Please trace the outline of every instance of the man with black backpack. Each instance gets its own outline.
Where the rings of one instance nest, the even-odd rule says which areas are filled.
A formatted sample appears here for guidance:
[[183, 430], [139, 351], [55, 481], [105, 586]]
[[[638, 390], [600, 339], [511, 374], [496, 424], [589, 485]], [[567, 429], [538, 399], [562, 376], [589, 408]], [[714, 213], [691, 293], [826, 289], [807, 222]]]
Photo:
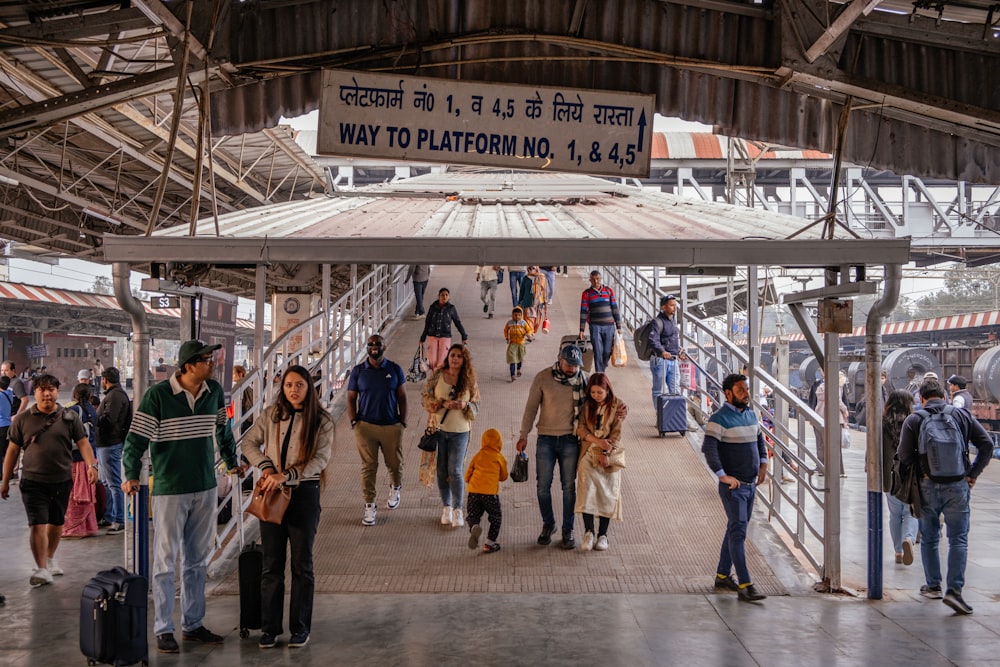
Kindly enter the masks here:
[[648, 334], [648, 343], [651, 350], [650, 367], [652, 378], [652, 396], [654, 409], [658, 409], [658, 396], [664, 393], [664, 385], [668, 394], [680, 394], [678, 360], [686, 358], [684, 350], [680, 347], [680, 331], [676, 321], [676, 314], [678, 306], [677, 296], [667, 295], [660, 299], [660, 312], [653, 321]]
[[[973, 609], [962, 597], [967, 557], [967, 542], [970, 520], [970, 493], [978, 477], [989, 462], [992, 454], [992, 441], [983, 427], [967, 411], [945, 404], [945, 391], [937, 380], [924, 380], [919, 391], [922, 407], [903, 422], [897, 454], [902, 468], [917, 464], [921, 473], [920, 486], [923, 514], [919, 520], [922, 539], [921, 552], [926, 584], [919, 589], [922, 596], [932, 599], [941, 599], [958, 614], [973, 614]], [[942, 595], [940, 558], [938, 551], [941, 514], [947, 527], [949, 547], [948, 556], [947, 591]], [[968, 442], [978, 447], [976, 459], [970, 466], [968, 455]]]
[[120, 384], [120, 373], [116, 367], [108, 367], [103, 371], [101, 379], [104, 395], [98, 409], [97, 434], [97, 455], [100, 465], [99, 469], [101, 480], [107, 491], [108, 500], [104, 517], [101, 517], [101, 526], [107, 526], [107, 535], [120, 534], [124, 529], [124, 493], [121, 487], [122, 481], [121, 465], [124, 440], [132, 421], [132, 404], [127, 394]]

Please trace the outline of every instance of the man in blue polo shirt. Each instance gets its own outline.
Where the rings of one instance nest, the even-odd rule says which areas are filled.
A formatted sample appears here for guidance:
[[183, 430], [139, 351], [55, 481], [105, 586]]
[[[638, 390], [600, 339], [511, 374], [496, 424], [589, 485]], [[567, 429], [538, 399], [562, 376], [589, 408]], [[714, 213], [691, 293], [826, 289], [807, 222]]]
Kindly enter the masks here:
[[[760, 430], [758, 417], [750, 405], [750, 396], [746, 375], [730, 374], [723, 381], [722, 386], [726, 400], [723, 406], [711, 416], [706, 426], [702, 450], [708, 465], [718, 479], [718, 490], [727, 518], [727, 527], [722, 543], [714, 586], [716, 590], [724, 589], [736, 591], [740, 601], [752, 602], [762, 600], [765, 596], [757, 592], [751, 581], [745, 559], [745, 543], [749, 521], [752, 515], [756, 485], [763, 483], [768, 465], [765, 443]], [[735, 566], [738, 582], [730, 575]]]
[[368, 526], [376, 524], [376, 486], [379, 448], [390, 474], [390, 489], [387, 507], [394, 510], [399, 506], [403, 466], [402, 437], [406, 424], [407, 403], [404, 387], [405, 377], [401, 366], [383, 357], [386, 347], [382, 336], [374, 335], [367, 340], [367, 359], [353, 368], [349, 377], [347, 399], [347, 410], [362, 463], [361, 477], [365, 506], [362, 524]]

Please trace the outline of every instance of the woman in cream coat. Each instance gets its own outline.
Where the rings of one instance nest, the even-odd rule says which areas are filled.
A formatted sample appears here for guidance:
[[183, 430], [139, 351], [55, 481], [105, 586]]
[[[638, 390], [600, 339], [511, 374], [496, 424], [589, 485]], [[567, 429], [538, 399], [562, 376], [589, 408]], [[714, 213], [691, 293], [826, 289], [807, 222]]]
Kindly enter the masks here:
[[320, 517], [320, 493], [325, 469], [331, 457], [334, 437], [334, 424], [328, 413], [321, 408], [308, 370], [298, 365], [287, 368], [282, 378], [280, 392], [274, 404], [266, 409], [241, 442], [242, 453], [252, 465], [260, 469], [264, 489], [292, 487], [291, 501], [280, 524], [261, 522], [260, 526], [263, 555], [262, 598], [262, 634], [259, 645], [262, 649], [276, 646], [276, 639], [283, 631], [283, 607], [286, 548], [290, 547], [292, 580], [289, 613], [290, 648], [303, 647], [308, 641], [311, 628], [314, 588], [312, 549]]
[[[621, 443], [622, 426], [627, 409], [622, 401], [615, 397], [607, 376], [603, 373], [593, 373], [588, 381], [585, 403], [580, 412], [577, 433], [580, 443], [580, 457], [577, 470], [577, 488], [575, 512], [582, 514], [585, 530], [582, 551], [592, 550], [608, 550], [607, 530], [611, 519], [621, 520], [621, 470], [624, 466], [624, 450]], [[594, 515], [599, 517], [596, 539], [594, 532]]]

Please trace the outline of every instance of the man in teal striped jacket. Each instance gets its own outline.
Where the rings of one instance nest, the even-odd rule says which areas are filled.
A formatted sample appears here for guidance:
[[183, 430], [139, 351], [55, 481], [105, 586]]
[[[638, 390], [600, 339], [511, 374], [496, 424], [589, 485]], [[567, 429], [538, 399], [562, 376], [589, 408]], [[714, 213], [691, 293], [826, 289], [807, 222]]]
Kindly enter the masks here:
[[142, 455], [149, 449], [154, 481], [152, 492], [154, 531], [153, 592], [155, 616], [154, 625], [158, 652], [177, 653], [180, 649], [174, 637], [173, 611], [175, 595], [174, 571], [178, 554], [183, 553], [182, 592], [182, 636], [184, 640], [220, 644], [224, 638], [204, 628], [206, 571], [215, 536], [216, 482], [214, 467], [216, 445], [231, 473], [239, 469], [235, 442], [227, 417], [223, 390], [220, 384], [210, 378], [215, 364], [215, 352], [222, 346], [191, 339], [181, 346], [177, 372], [166, 380], [151, 387], [141, 399], [125, 442], [123, 461], [125, 477], [122, 487], [127, 495], [138, 491]]
[[[740, 601], [754, 602], [765, 598], [752, 584], [746, 563], [745, 544], [748, 526], [753, 510], [756, 486], [764, 482], [768, 464], [766, 448], [757, 415], [750, 404], [751, 400], [746, 375], [730, 374], [723, 381], [722, 386], [726, 400], [722, 407], [712, 415], [706, 426], [702, 449], [709, 467], [718, 479], [718, 490], [727, 518], [727, 527], [722, 543], [714, 588], [737, 591]], [[731, 573], [734, 566], [739, 580], [734, 580]]]

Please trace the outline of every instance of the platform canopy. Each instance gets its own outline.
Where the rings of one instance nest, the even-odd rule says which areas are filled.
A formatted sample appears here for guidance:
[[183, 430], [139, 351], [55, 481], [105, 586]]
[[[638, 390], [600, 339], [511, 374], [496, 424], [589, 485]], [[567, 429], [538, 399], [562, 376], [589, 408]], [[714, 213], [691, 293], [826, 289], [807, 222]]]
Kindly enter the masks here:
[[450, 173], [421, 176], [375, 187], [219, 216], [217, 237], [213, 218], [202, 219], [193, 238], [185, 225], [160, 231], [149, 237], [104, 236], [104, 259], [135, 264], [173, 263], [199, 275], [203, 286], [234, 288], [246, 295], [253, 294], [253, 270], [259, 264], [268, 266], [268, 285], [288, 288], [314, 286], [320, 264], [476, 264], [659, 265], [712, 273], [713, 267], [768, 265], [795, 267], [902, 264], [909, 260], [909, 240], [821, 239], [821, 224], [806, 229], [803, 219], [742, 207], [690, 200], [617, 182], [580, 175], [509, 173]]

